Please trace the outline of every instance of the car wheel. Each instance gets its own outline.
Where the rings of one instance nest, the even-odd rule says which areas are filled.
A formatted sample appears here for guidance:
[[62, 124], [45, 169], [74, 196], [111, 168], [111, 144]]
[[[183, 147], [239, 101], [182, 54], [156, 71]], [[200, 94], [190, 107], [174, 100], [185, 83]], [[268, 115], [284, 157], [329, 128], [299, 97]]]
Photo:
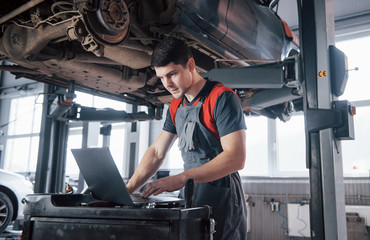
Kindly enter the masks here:
[[12, 218], [13, 214], [13, 206], [11, 201], [7, 195], [2, 192], [0, 192], [0, 233], [1, 233], [6, 229]]

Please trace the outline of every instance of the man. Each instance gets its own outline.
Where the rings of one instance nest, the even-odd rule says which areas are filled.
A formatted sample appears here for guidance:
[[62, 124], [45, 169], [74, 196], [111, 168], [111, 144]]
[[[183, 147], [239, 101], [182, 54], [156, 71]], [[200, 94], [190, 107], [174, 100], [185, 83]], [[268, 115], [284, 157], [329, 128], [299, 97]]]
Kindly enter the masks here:
[[174, 97], [168, 110], [165, 124], [159, 136], [145, 153], [137, 169], [127, 185], [129, 192], [133, 193], [146, 183], [160, 167], [169, 149], [179, 136], [179, 145], [184, 162], [184, 172], [177, 175], [161, 178], [148, 184], [142, 193], [143, 198], [152, 194], [156, 195], [166, 191], [170, 192], [183, 188], [190, 177], [195, 181], [196, 185], [193, 202], [197, 206], [208, 205], [212, 207], [212, 216], [216, 222], [216, 232], [213, 239], [246, 239], [247, 234], [246, 227], [246, 206], [240, 178], [237, 171], [244, 167], [246, 154], [245, 145], [245, 123], [240, 101], [233, 91], [219, 83], [207, 80], [200, 76], [196, 69], [195, 63], [191, 51], [185, 43], [177, 38], [169, 37], [160, 42], [154, 50], [151, 63], [153, 68], [165, 87]]

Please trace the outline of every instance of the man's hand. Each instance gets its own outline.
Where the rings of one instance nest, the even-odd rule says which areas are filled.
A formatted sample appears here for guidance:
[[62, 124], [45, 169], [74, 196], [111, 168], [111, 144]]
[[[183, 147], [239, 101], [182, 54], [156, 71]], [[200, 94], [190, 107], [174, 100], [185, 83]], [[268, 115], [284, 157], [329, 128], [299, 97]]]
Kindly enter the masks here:
[[128, 183], [126, 185], [127, 189], [129, 193], [134, 193], [139, 189], [154, 175], [161, 165], [169, 149], [177, 137], [177, 135], [166, 131], [162, 130], [160, 134], [156, 140], [146, 151], [138, 167]]
[[175, 191], [185, 186], [187, 180], [183, 174], [178, 174], [178, 175], [161, 178], [148, 184], [146, 188], [144, 190], [142, 194], [142, 197], [148, 197], [153, 194], [153, 195], [157, 195], [165, 191], [170, 192]]

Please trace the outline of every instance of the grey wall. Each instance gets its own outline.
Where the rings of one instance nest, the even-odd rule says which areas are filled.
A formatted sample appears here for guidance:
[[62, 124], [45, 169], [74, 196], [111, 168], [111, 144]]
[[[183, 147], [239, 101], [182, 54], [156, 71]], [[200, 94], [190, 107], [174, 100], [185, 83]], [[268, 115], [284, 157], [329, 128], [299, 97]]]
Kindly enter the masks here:
[[[286, 237], [287, 221], [287, 203], [298, 203], [309, 198], [309, 179], [273, 178], [245, 178], [243, 181], [244, 192], [249, 196], [248, 201], [250, 205], [250, 222], [251, 230], [248, 236], [248, 240], [258, 240], [295, 239], [290, 237]], [[345, 185], [346, 205], [370, 205], [370, 178], [360, 178], [358, 179], [345, 179], [344, 181]], [[280, 210], [271, 212], [270, 201], [273, 199], [279, 202]]]

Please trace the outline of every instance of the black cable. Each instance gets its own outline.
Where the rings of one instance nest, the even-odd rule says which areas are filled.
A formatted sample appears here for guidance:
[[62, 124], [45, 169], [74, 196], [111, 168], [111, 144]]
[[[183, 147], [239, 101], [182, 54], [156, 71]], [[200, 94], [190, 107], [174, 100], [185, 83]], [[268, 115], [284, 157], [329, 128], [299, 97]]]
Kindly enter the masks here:
[[287, 204], [282, 202], [281, 205], [283, 205], [279, 208], [278, 212], [279, 214], [283, 219], [283, 221], [281, 225], [280, 224], [280, 228], [284, 230], [286, 232], [285, 237], [285, 239], [288, 239], [289, 230], [290, 229], [285, 226], [287, 224], [288, 218], [289, 217], [287, 217], [281, 213], [281, 211], [284, 205], [287, 206]]

